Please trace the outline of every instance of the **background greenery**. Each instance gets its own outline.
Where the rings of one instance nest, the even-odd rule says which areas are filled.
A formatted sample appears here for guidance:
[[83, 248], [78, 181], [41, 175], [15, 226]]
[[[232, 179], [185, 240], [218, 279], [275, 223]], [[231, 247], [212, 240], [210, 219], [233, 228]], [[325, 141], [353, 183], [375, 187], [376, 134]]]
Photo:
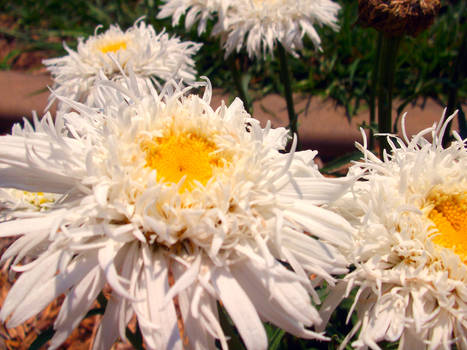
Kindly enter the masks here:
[[[136, 19], [143, 15], [159, 31], [165, 27], [167, 31], [179, 35], [183, 40], [203, 41], [204, 45], [196, 59], [199, 74], [209, 76], [214, 86], [234, 91], [229, 69], [223, 57], [223, 52], [216, 38], [210, 38], [208, 34], [199, 37], [195, 30], [186, 31], [183, 24], [172, 28], [171, 19], [155, 20], [161, 0], [100, 0], [91, 2], [84, 0], [67, 1], [57, 0], [29, 0], [17, 1], [1, 0], [0, 13], [4, 14], [0, 19], [0, 35], [4, 40], [15, 43], [14, 49], [0, 59], [0, 70], [14, 69], [17, 62], [23, 52], [40, 52], [45, 56], [51, 57], [63, 55], [62, 41], [66, 41], [72, 47], [76, 47], [76, 37], [92, 35], [97, 24], [109, 25], [117, 23], [124, 29], [133, 24]], [[337, 104], [344, 105], [349, 118], [361, 108], [366, 108], [370, 92], [370, 80], [376, 52], [376, 31], [356, 26], [358, 0], [338, 0], [342, 7], [339, 22], [342, 29], [337, 33], [327, 28], [319, 28], [322, 41], [322, 51], [315, 50], [309, 40], [305, 39], [306, 47], [298, 58], [292, 58], [290, 62], [295, 80], [294, 90], [330, 98]], [[443, 2], [439, 17], [431, 28], [416, 38], [405, 37], [400, 47], [394, 95], [402, 105], [429, 98], [433, 98], [442, 105], [446, 104], [448, 91], [451, 86], [453, 66], [463, 37], [467, 32], [467, 2], [463, 0], [448, 0]], [[237, 60], [245, 73], [244, 78], [255, 99], [271, 91], [280, 92], [281, 88], [277, 72], [277, 60], [269, 58], [262, 61], [252, 61], [242, 52]], [[467, 97], [467, 79], [461, 79], [458, 83], [459, 101], [465, 101]], [[11, 23], [7, 26], [1, 24], [5, 21]]]

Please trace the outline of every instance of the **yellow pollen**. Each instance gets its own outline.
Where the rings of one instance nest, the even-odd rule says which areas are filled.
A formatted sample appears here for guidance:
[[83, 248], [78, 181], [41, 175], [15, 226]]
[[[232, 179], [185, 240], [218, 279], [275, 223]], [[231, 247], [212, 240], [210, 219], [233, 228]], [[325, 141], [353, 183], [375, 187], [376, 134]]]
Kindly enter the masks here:
[[146, 152], [146, 166], [151, 168], [157, 170], [157, 179], [170, 183], [178, 183], [184, 175], [186, 177], [179, 191], [181, 193], [195, 188], [195, 180], [205, 185], [213, 175], [213, 169], [224, 166], [224, 159], [216, 152], [216, 145], [204, 137], [189, 133], [183, 133], [179, 134], [172, 134], [159, 138], [155, 138], [141, 142], [141, 149]]
[[126, 41], [122, 40], [118, 40], [120, 41], [114, 41], [103, 45], [99, 47], [99, 50], [103, 53], [105, 54], [109, 52], [114, 52], [114, 53], [120, 50], [124, 50], [127, 48], [127, 44]]
[[452, 194], [448, 194], [436, 191], [427, 198], [434, 206], [432, 210], [428, 213], [428, 218], [432, 220], [438, 231], [433, 238], [433, 242], [438, 245], [450, 249], [456, 253], [465, 264], [467, 264], [467, 223], [466, 219], [467, 215], [467, 192], [463, 192]]
[[34, 192], [22, 191], [22, 196], [26, 201], [35, 206], [39, 208], [42, 206], [47, 203], [51, 203], [54, 201], [53, 199], [48, 197], [42, 192]]

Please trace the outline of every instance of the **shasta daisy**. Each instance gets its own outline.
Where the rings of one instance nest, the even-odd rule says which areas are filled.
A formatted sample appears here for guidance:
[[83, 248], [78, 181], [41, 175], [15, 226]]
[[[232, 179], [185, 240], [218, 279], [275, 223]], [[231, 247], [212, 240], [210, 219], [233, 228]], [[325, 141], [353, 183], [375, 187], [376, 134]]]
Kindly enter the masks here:
[[142, 81], [141, 88], [148, 84], [155, 84], [159, 89], [164, 82], [173, 79], [177, 80], [182, 79], [188, 83], [194, 81], [196, 73], [192, 56], [196, 54], [201, 45], [190, 41], [185, 42], [164, 32], [156, 33], [153, 27], [138, 19], [133, 26], [123, 31], [116, 25], [112, 25], [105, 32], [99, 33], [100, 25], [96, 29], [94, 35], [87, 38], [79, 38], [77, 50], [72, 50], [64, 43], [64, 47], [68, 54], [62, 57], [48, 59], [43, 61], [52, 75], [54, 82], [54, 91], [61, 96], [65, 96], [90, 105], [94, 103], [96, 90], [94, 86], [97, 80], [102, 79], [101, 74], [109, 80], [124, 82], [123, 76], [127, 76], [131, 70], [134, 74], [135, 78]]
[[151, 349], [214, 348], [216, 338], [225, 349], [228, 341], [222, 330], [218, 317], [216, 301], [221, 301], [249, 349], [267, 349], [267, 337], [261, 321], [269, 321], [299, 337], [324, 339], [323, 335], [307, 328], [322, 321], [310, 298], [319, 303], [314, 287], [323, 280], [333, 284], [332, 274], [345, 273], [347, 262], [336, 247], [349, 247], [352, 228], [341, 216], [323, 208], [324, 204], [339, 198], [354, 180], [324, 178], [313, 163], [314, 151], [282, 153], [288, 136], [286, 128], [261, 128], [258, 121], [248, 116], [238, 98], [229, 106], [221, 105], [216, 111], [210, 107], [211, 87], [207, 84], [202, 98], [174, 84], [167, 85], [159, 95], [154, 88], [149, 95], [131, 79], [125, 86], [108, 81], [101, 82], [96, 109], [63, 98], [76, 112], [57, 115], [55, 122], [48, 116], [36, 122], [35, 129], [27, 127], [22, 135], [0, 136], [0, 185], [28, 191], [45, 191], [59, 194], [63, 197], [46, 211], [31, 213], [23, 211], [13, 212], [14, 219], [0, 224], [0, 237], [21, 236], [4, 256], [28, 256], [39, 245], [43, 250], [33, 262], [15, 269], [23, 271], [4, 302], [0, 316], [12, 328], [37, 313], [63, 292], [66, 296], [54, 326], [56, 331], [50, 348], [57, 348], [80, 322], [105, 284], [110, 284], [112, 293], [94, 343], [96, 349], [109, 349], [118, 337], [124, 338], [126, 325], [135, 313], [147, 347]]
[[[358, 289], [350, 315], [355, 307], [359, 319], [348, 339], [359, 330], [358, 339], [351, 344], [357, 349], [379, 349], [378, 341], [399, 341], [399, 349], [449, 349], [453, 343], [460, 349], [467, 349], [467, 233], [466, 228], [467, 206], [467, 152], [464, 141], [454, 132], [455, 139], [448, 148], [442, 148], [442, 137], [446, 126], [454, 115], [445, 122], [422, 131], [411, 139], [404, 135], [404, 139], [391, 138], [391, 154], [381, 161], [363, 147], [359, 147], [365, 155], [365, 161], [355, 164], [349, 172], [366, 172], [364, 180], [357, 183], [352, 191], [336, 203], [335, 208], [346, 217], [358, 229], [354, 237], [356, 246], [346, 254], [356, 268], [334, 288], [321, 310], [324, 320], [328, 319], [332, 311], [353, 288]], [[432, 142], [424, 138], [431, 133]]]

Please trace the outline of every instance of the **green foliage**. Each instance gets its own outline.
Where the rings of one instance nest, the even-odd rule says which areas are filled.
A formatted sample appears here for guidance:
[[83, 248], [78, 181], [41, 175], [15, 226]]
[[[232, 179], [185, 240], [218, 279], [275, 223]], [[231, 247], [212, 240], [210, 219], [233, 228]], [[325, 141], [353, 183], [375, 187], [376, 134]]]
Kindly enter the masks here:
[[[126, 28], [143, 15], [159, 31], [164, 28], [186, 40], [204, 42], [203, 47], [195, 59], [199, 73], [210, 78], [214, 86], [222, 87], [231, 92], [235, 91], [230, 72], [218, 40], [209, 36], [209, 30], [199, 38], [194, 28], [188, 31], [184, 28], [183, 21], [176, 27], [171, 27], [171, 19], [155, 20], [161, 0], [139, 0], [122, 1], [98, 0], [91, 2], [81, 0], [70, 2], [55, 0], [29, 0], [14, 2], [4, 0], [0, 5], [0, 11], [15, 19], [14, 30], [1, 29], [0, 35], [17, 40], [23, 50], [46, 50], [51, 57], [65, 54], [60, 42], [65, 40], [72, 47], [76, 46], [76, 37], [91, 35], [98, 24], [108, 27], [111, 23], [118, 23], [122, 28]], [[322, 51], [317, 51], [306, 37], [305, 47], [298, 58], [290, 58], [290, 65], [295, 79], [294, 90], [330, 98], [340, 105], [344, 106], [349, 118], [367, 105], [371, 87], [371, 78], [376, 52], [376, 31], [356, 25], [358, 13], [357, 0], [338, 0], [342, 6], [340, 14], [340, 31], [335, 32], [329, 28], [318, 28], [322, 41]], [[401, 44], [394, 89], [394, 97], [401, 102], [401, 108], [422, 98], [430, 97], [442, 104], [446, 104], [446, 95], [450, 80], [450, 72], [463, 36], [467, 32], [466, 3], [461, 0], [444, 1], [440, 15], [431, 28], [416, 38], [406, 37]], [[242, 70], [250, 77], [250, 88], [253, 100], [266, 93], [282, 89], [278, 72], [277, 60], [268, 58], [251, 62], [242, 51], [239, 56]], [[0, 60], [0, 69], [10, 69], [19, 52], [13, 51]], [[460, 102], [467, 98], [467, 82], [463, 80], [458, 90]]]
[[367, 102], [369, 96], [371, 77], [376, 55], [376, 41], [377, 33], [372, 30], [365, 29], [355, 25], [358, 15], [358, 1], [339, 1], [342, 6], [340, 17], [340, 30], [335, 32], [328, 28], [323, 28], [320, 32], [323, 50], [321, 53], [312, 49], [304, 50], [302, 60], [306, 64], [298, 71], [307, 72], [307, 77], [298, 77], [297, 88], [302, 91], [312, 91], [323, 96], [332, 98], [336, 103], [344, 106], [349, 117], [355, 114], [359, 109], [362, 102]]
[[[376, 59], [376, 41], [377, 33], [374, 29], [363, 28], [355, 24], [358, 16], [357, 1], [340, 1], [343, 7], [340, 21], [341, 29], [337, 34], [325, 28], [320, 32], [323, 43], [323, 54], [318, 54], [305, 50], [302, 60], [310, 62], [308, 71], [304, 65], [299, 71], [308, 72], [308, 79], [299, 80], [297, 88], [331, 98], [346, 108], [348, 116], [355, 114], [361, 106], [368, 103], [371, 86], [371, 75]], [[467, 32], [467, 5], [464, 0], [444, 1], [439, 16], [430, 28], [415, 38], [405, 36], [401, 43], [394, 82], [394, 97], [401, 102], [401, 111], [407, 104], [416, 102], [420, 98], [433, 98], [441, 104], [446, 104], [446, 90], [449, 83], [453, 64], [463, 37]], [[459, 90], [459, 99], [464, 102], [467, 95], [467, 83], [464, 79]]]

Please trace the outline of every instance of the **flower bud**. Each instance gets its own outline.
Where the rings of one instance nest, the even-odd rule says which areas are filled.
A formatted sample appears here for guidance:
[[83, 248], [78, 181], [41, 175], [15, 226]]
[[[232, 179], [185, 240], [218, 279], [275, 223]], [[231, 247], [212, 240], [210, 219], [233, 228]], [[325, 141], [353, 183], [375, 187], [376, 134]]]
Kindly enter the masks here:
[[440, 0], [359, 0], [359, 17], [357, 23], [365, 27], [372, 27], [381, 32], [389, 36], [399, 36], [406, 34], [416, 36], [431, 25], [440, 8]]

